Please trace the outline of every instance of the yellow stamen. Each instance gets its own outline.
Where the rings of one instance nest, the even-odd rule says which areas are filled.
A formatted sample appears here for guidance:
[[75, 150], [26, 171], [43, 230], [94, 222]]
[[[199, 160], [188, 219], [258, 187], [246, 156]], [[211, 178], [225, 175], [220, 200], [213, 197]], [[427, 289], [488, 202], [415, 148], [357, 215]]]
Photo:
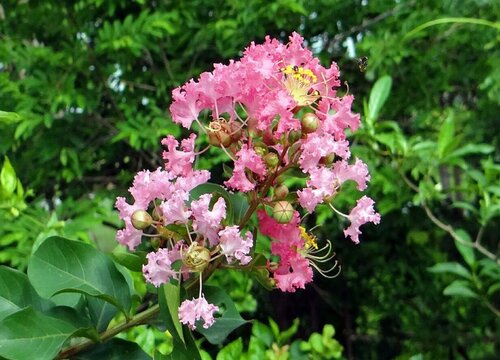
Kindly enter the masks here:
[[299, 228], [301, 233], [301, 237], [304, 239], [305, 243], [304, 248], [307, 249], [311, 248], [318, 249], [317, 241], [315, 236], [308, 234], [304, 227], [300, 226]]
[[296, 101], [298, 106], [306, 106], [312, 104], [319, 98], [319, 94], [315, 91], [311, 93], [311, 86], [317, 82], [317, 76], [309, 69], [305, 69], [301, 67], [291, 65], [287, 65], [286, 67], [280, 69], [284, 76], [283, 83], [289, 93]]

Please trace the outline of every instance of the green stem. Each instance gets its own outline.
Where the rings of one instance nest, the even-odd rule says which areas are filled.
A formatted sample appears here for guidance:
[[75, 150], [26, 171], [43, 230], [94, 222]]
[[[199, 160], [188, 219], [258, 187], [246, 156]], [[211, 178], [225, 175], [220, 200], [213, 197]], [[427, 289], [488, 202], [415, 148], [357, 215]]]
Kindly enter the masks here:
[[[99, 337], [101, 343], [112, 338], [118, 334], [130, 328], [146, 323], [150, 319], [154, 317], [159, 313], [160, 309], [159, 304], [152, 305], [153, 306], [134, 316], [128, 321], [126, 321], [101, 333]], [[56, 358], [57, 359], [66, 359], [76, 354], [89, 348], [95, 344], [95, 341], [87, 339], [80, 343], [66, 348], [62, 350]]]

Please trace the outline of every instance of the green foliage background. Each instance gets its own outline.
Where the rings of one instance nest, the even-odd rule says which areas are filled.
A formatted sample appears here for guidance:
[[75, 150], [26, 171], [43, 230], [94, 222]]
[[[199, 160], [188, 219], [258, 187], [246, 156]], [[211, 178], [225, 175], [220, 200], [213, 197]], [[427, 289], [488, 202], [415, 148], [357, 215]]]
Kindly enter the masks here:
[[[49, 235], [62, 235], [96, 244], [97, 248], [108, 253], [115, 247], [114, 230], [121, 226], [113, 209], [114, 196], [124, 194], [135, 172], [145, 168], [153, 169], [161, 165], [159, 141], [166, 134], [180, 135], [183, 131], [169, 120], [170, 90], [218, 63], [237, 57], [251, 41], [261, 42], [267, 34], [285, 41], [292, 31], [300, 32], [324, 65], [336, 60], [355, 100], [355, 109], [362, 114], [363, 128], [352, 138], [356, 153], [369, 163], [372, 179], [369, 191], [384, 219], [378, 227], [366, 226], [360, 246], [352, 245], [342, 234], [343, 225], [324, 207], [310, 225], [322, 224], [318, 237], [332, 240], [344, 271], [334, 280], [318, 278], [304, 291], [293, 294], [268, 293], [235, 274], [234, 279], [214, 279], [235, 286], [231, 294], [239, 309], [267, 324], [271, 316], [282, 329], [289, 328], [296, 317], [300, 319], [296, 333], [306, 340], [313, 332], [321, 333], [325, 324], [333, 324], [347, 359], [436, 359], [440, 358], [493, 359], [499, 352], [499, 293], [500, 271], [498, 266], [500, 197], [500, 59], [499, 2], [486, 0], [406, 1], [373, 0], [351, 1], [320, 0], [144, 1], [114, 0], [46, 1], [8, 1], [0, 4], [0, 153], [3, 159], [0, 194], [0, 263], [24, 270], [32, 248]], [[248, 325], [232, 336], [233, 346], [221, 351], [220, 359], [241, 348], [240, 335], [246, 347], [252, 328]], [[360, 72], [355, 58], [368, 56], [367, 72]], [[213, 356], [219, 349], [203, 344]], [[426, 23], [438, 19], [449, 19], [438, 24]]]

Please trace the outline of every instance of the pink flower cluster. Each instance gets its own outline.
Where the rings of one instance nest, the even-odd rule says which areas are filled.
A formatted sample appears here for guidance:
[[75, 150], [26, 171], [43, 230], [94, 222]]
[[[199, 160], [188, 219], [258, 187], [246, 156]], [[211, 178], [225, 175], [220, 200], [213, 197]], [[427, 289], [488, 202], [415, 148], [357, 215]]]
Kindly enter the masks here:
[[[162, 140], [165, 149], [163, 153], [164, 167], [153, 172], [143, 171], [136, 176], [130, 189], [134, 202], [130, 204], [122, 197], [115, 202], [126, 227], [117, 233], [117, 240], [133, 251], [145, 236], [157, 236], [160, 240], [159, 248], [147, 256], [148, 263], [143, 268], [145, 279], [157, 287], [173, 279], [180, 281], [191, 273], [202, 273], [210, 262], [219, 258], [239, 267], [252, 267], [253, 234], [249, 231], [242, 233], [256, 210], [260, 232], [271, 239], [271, 255], [280, 260], [268, 263], [278, 289], [293, 292], [313, 280], [313, 268], [327, 277], [330, 270], [322, 270], [316, 263], [331, 259], [331, 243], [319, 250], [315, 238], [300, 225], [299, 207], [305, 213], [313, 213], [319, 204], [327, 204], [338, 214], [350, 220], [351, 224], [343, 233], [355, 243], [359, 242], [360, 226], [368, 222], [379, 223], [380, 217], [373, 208], [374, 201], [364, 195], [348, 216], [333, 207], [332, 201], [348, 180], [355, 183], [359, 191], [365, 190], [370, 179], [367, 165], [358, 158], [352, 160], [346, 131], [355, 131], [360, 125], [360, 116], [351, 111], [353, 95], [337, 96], [340, 72], [335, 62], [325, 69], [303, 44], [303, 38], [294, 32], [286, 45], [268, 37], [262, 45], [251, 43], [240, 60], [231, 60], [227, 65], [215, 64], [213, 72], [206, 72], [173, 90], [173, 100], [170, 109], [174, 121], [189, 129], [196, 123], [195, 127], [201, 136], [199, 143], [220, 148], [233, 163], [232, 173], [224, 183], [227, 189], [243, 192], [248, 200], [248, 209], [239, 223], [230, 223], [226, 200], [211, 193], [190, 200], [190, 191], [209, 180], [210, 174], [205, 170], [193, 170], [193, 163], [200, 153], [196, 152], [197, 135], [193, 133], [179, 143], [172, 135]], [[214, 323], [213, 313], [219, 308], [207, 302], [202, 294], [197, 299], [185, 300], [179, 309], [180, 321], [194, 330], [197, 320], [203, 320], [206, 329]], [[305, 181], [287, 182], [294, 170], [301, 172]], [[201, 123], [200, 113], [207, 110], [211, 115], [208, 123]], [[327, 255], [319, 254], [326, 249]], [[267, 214], [273, 208], [272, 216]]]

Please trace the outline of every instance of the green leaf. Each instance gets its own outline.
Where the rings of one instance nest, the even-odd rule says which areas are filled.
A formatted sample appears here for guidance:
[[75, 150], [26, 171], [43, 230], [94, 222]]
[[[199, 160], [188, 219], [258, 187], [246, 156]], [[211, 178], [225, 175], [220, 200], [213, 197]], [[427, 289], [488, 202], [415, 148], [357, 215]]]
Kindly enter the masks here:
[[469, 288], [469, 284], [467, 281], [459, 280], [455, 280], [443, 290], [443, 295], [454, 296], [473, 298], [478, 298], [479, 296], [473, 291]]
[[449, 115], [446, 119], [441, 127], [438, 137], [437, 144], [437, 155], [440, 160], [449, 152], [454, 140], [455, 130], [453, 115]]
[[136, 360], [151, 360], [151, 357], [141, 349], [141, 348], [137, 343], [116, 338], [115, 338], [100, 344], [97, 344], [91, 348], [91, 350], [77, 355], [71, 358], [74, 360], [94, 360], [98, 359], [115, 360], [123, 360], [127, 359]]
[[[458, 237], [459, 237], [462, 242], [455, 240], [455, 245], [465, 261], [468, 265], [472, 267], [476, 261], [475, 258], [474, 250], [472, 246], [472, 242], [469, 234], [465, 230], [461, 229], [457, 229], [455, 232]], [[469, 246], [465, 244], [471, 244]]]
[[258, 321], [254, 320], [254, 322], [252, 328], [252, 336], [258, 339], [264, 343], [268, 348], [271, 347], [274, 337], [271, 328], [262, 323]]
[[238, 339], [230, 343], [223, 348], [221, 349], [217, 355], [216, 360], [230, 360], [237, 359], [241, 358], [241, 357], [243, 350], [243, 345], [242, 340], [243, 339], [239, 338]]
[[222, 313], [221, 317], [216, 317], [215, 322], [210, 328], [206, 329], [201, 326], [197, 326], [197, 331], [205, 336], [208, 341], [213, 344], [219, 344], [223, 342], [230, 333], [238, 327], [248, 322], [242, 318], [238, 312], [232, 300], [225, 291], [217, 287], [209, 286], [204, 286], [204, 291], [205, 297], [209, 303], [217, 305]]
[[9, 158], [5, 155], [4, 162], [2, 168], [0, 172], [0, 186], [5, 192], [9, 194], [13, 194], [17, 186], [17, 177], [15, 171], [10, 162]]
[[183, 338], [185, 339], [185, 343], [179, 342], [174, 338], [173, 349], [171, 353], [167, 355], [164, 355], [157, 351], [154, 355], [154, 360], [201, 360], [201, 356], [197, 346], [193, 338], [191, 331], [184, 327], [183, 328]]
[[0, 111], [0, 124], [2, 124], [2, 123], [7, 125], [15, 123], [21, 121], [21, 118], [17, 113], [11, 112]]
[[368, 112], [367, 121], [371, 124], [378, 119], [379, 114], [390, 93], [392, 85], [392, 79], [389, 75], [385, 75], [378, 79], [375, 83], [371, 91], [368, 106]]
[[170, 283], [163, 284], [158, 291], [158, 295], [161, 317], [166, 327], [176, 341], [183, 343], [185, 342], [183, 335], [182, 325], [179, 320], [178, 313], [178, 309], [180, 302], [180, 285], [169, 282]]
[[64, 320], [55, 318], [39, 313], [31, 308], [27, 308], [8, 316], [0, 322], [0, 355], [9, 359], [18, 360], [34, 359], [41, 360], [50, 360], [54, 358], [68, 338], [80, 330], [72, 324]]
[[468, 279], [471, 279], [472, 277], [471, 273], [463, 266], [461, 264], [454, 262], [443, 262], [445, 263], [440, 263], [436, 264], [433, 266], [428, 268], [428, 271], [435, 273], [452, 273]]
[[54, 303], [39, 296], [29, 282], [28, 277], [24, 274], [14, 269], [3, 266], [0, 266], [0, 320], [13, 313], [30, 306], [37, 310], [44, 311], [54, 306]]
[[289, 342], [290, 339], [297, 333], [299, 324], [300, 322], [298, 318], [297, 318], [293, 320], [293, 322], [292, 326], [278, 335], [277, 340], [279, 345], [283, 345]]
[[110, 322], [114, 317], [117, 313], [117, 308], [108, 302], [98, 298], [94, 297], [87, 297], [87, 305], [90, 318], [98, 332], [106, 330]]
[[492, 146], [487, 144], [465, 144], [465, 145], [453, 151], [449, 156], [452, 157], [462, 157], [466, 155], [473, 154], [488, 154], [494, 151], [496, 149]]
[[125, 313], [130, 309], [131, 302], [129, 287], [124, 277], [117, 269], [112, 261], [105, 255], [86, 243], [78, 242], [55, 236], [45, 240], [31, 256], [28, 267], [28, 276], [33, 286], [41, 296], [48, 298], [56, 294], [64, 292], [77, 292], [100, 298], [113, 304]]
[[119, 264], [132, 271], [137, 272], [142, 272], [142, 265], [145, 265], [147, 263], [146, 256], [147, 253], [142, 251], [135, 251], [134, 253], [130, 253], [125, 251], [114, 251], [111, 255], [114, 260]]

